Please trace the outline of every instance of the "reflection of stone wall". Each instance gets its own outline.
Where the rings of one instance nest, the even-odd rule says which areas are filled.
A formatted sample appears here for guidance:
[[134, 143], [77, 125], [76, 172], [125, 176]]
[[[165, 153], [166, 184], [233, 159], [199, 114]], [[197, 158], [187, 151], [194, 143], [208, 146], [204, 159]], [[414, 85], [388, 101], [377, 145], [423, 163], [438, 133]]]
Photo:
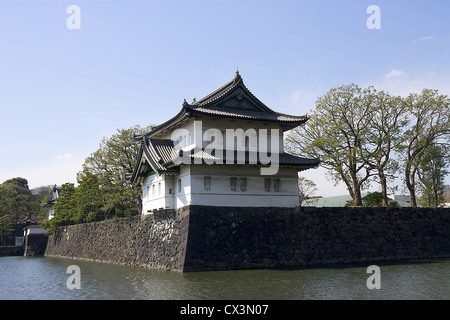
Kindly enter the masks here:
[[24, 247], [7, 246], [4, 246], [0, 247], [0, 257], [5, 256], [23, 256], [24, 252]]
[[46, 248], [48, 237], [46, 234], [29, 234], [24, 237], [24, 256], [40, 256], [44, 255]]
[[46, 255], [68, 257], [123, 264], [184, 271], [282, 267], [387, 260], [450, 257], [450, 209], [404, 208], [304, 208], [300, 211], [284, 208], [218, 207], [200, 206], [189, 206], [173, 211], [61, 228], [57, 234], [50, 236], [47, 247]]

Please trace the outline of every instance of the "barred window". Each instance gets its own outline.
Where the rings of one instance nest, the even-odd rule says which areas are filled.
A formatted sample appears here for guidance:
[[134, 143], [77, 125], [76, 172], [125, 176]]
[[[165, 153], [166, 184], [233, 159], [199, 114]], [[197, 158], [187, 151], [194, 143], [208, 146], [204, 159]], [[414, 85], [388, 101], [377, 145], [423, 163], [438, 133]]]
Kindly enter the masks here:
[[230, 187], [231, 191], [236, 191], [237, 183], [237, 178], [233, 177], [231, 178], [230, 179]]
[[246, 191], [247, 185], [247, 178], [240, 178], [240, 190], [242, 191]]
[[280, 179], [274, 179], [274, 190], [275, 192], [279, 192], [281, 187], [280, 184]]
[[211, 186], [211, 177], [207, 176], [205, 176], [204, 179], [204, 190], [210, 190]]
[[270, 190], [270, 188], [271, 182], [269, 178], [265, 178], [264, 181], [265, 191], [269, 192]]

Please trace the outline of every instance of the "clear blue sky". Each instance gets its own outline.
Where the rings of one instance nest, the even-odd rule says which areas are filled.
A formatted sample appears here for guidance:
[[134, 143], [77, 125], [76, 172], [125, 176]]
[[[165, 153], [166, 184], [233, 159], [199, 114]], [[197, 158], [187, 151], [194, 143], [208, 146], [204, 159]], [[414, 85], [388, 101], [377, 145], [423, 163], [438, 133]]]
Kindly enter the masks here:
[[[161, 123], [178, 112], [184, 99], [200, 98], [230, 80], [238, 66], [248, 88], [267, 105], [280, 112], [302, 115], [313, 109], [316, 98], [337, 85], [355, 83], [362, 87], [372, 85], [395, 94], [405, 95], [427, 88], [437, 89], [444, 94], [450, 94], [450, 2], [445, 0], [417, 1], [346, 0], [286, 1], [236, 0], [180, 1], [70, 0], [1, 0], [0, 5], [0, 182], [18, 176], [28, 179], [30, 187], [76, 181], [76, 175], [86, 157], [97, 149], [101, 139], [114, 133], [118, 128]], [[345, 189], [335, 187], [316, 171], [309, 176], [319, 185], [321, 195], [346, 194]], [[365, 24], [370, 15], [366, 11], [369, 5], [377, 5], [381, 10], [381, 29], [369, 30]], [[70, 15], [66, 11], [69, 5], [77, 5], [81, 11], [81, 30], [67, 29], [66, 22]]]

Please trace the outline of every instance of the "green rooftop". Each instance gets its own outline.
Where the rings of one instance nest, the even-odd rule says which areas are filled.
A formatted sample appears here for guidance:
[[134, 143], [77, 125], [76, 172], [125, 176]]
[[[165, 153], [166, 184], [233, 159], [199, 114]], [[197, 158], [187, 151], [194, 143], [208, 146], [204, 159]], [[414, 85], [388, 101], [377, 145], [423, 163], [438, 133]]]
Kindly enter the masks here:
[[[306, 200], [302, 203], [302, 206], [305, 207], [309, 206], [310, 207], [344, 207], [348, 201], [352, 200], [351, 196], [349, 195], [343, 195], [341, 196], [324, 197], [318, 198], [314, 198]], [[400, 206], [401, 207], [410, 207], [410, 203], [403, 201], [396, 200], [396, 201]], [[364, 197], [369, 193], [362, 193], [361, 196]]]

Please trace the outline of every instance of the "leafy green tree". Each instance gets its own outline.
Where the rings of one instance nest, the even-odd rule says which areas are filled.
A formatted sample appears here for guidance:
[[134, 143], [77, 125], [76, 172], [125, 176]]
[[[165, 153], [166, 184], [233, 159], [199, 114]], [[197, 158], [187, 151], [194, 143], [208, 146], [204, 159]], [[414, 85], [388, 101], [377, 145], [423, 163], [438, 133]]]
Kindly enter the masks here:
[[140, 213], [142, 204], [141, 197], [141, 187], [132, 186], [127, 181], [126, 177], [127, 173], [133, 172], [138, 157], [140, 145], [135, 140], [135, 135], [144, 134], [152, 129], [152, 125], [142, 129], [139, 125], [132, 128], [117, 130], [117, 133], [108, 138], [104, 138], [100, 144], [100, 148], [88, 157], [83, 165], [83, 169], [81, 174], [91, 173], [97, 177], [102, 199], [102, 210], [104, 218], [121, 217], [133, 215]]
[[0, 215], [2, 216], [6, 215], [7, 216], [11, 216], [15, 209], [15, 203], [18, 192], [13, 188], [7, 185], [1, 184], [0, 187]]
[[108, 138], [103, 138], [98, 150], [93, 153], [85, 160], [82, 170], [77, 177], [78, 187], [71, 183], [63, 184], [60, 196], [54, 208], [56, 213], [53, 218], [43, 225], [50, 233], [54, 232], [58, 226], [95, 221], [138, 214], [141, 210], [141, 188], [132, 186], [127, 182], [126, 175], [134, 170], [138, 155], [140, 146], [135, 140], [135, 135], [146, 133], [150, 130], [151, 126], [144, 128], [137, 126], [128, 129], [117, 130], [117, 133]]
[[449, 174], [448, 170], [450, 163], [450, 153], [449, 148], [443, 145], [431, 145], [424, 152], [420, 162], [419, 168], [417, 172], [423, 191], [421, 198], [419, 199], [419, 203], [424, 206], [431, 207], [437, 207], [441, 206], [445, 203], [444, 184], [445, 177]]
[[46, 203], [50, 200], [52, 191], [53, 189], [53, 185], [47, 185], [45, 186], [40, 186], [33, 189], [31, 189], [31, 191], [34, 201], [35, 201], [37, 210], [35, 211], [37, 221], [42, 222], [46, 221], [48, 218], [48, 211], [49, 211], [48, 207], [41, 206]]
[[448, 97], [444, 95], [440, 95], [437, 90], [424, 89], [421, 94], [413, 93], [404, 99], [410, 119], [409, 124], [404, 132], [403, 136], [404, 142], [401, 149], [401, 154], [404, 170], [404, 179], [411, 198], [411, 207], [417, 207], [416, 191], [419, 181], [418, 177], [421, 164], [427, 149], [432, 145], [449, 145], [450, 127], [450, 101]]
[[332, 180], [336, 183], [344, 182], [356, 206], [362, 206], [361, 190], [368, 185], [369, 179], [373, 174], [366, 164], [367, 156], [362, 148], [366, 141], [365, 133], [369, 125], [369, 121], [374, 113], [371, 101], [372, 89], [362, 89], [354, 84], [331, 89], [322, 97], [318, 98], [315, 109], [304, 127], [293, 129], [287, 138], [286, 149], [293, 153], [320, 159], [322, 167], [328, 169]]
[[62, 185], [60, 195], [54, 208], [55, 212], [54, 217], [50, 220], [47, 221], [42, 224], [43, 228], [46, 228], [49, 234], [55, 232], [58, 227], [63, 226], [75, 224], [80, 222], [81, 218], [77, 211], [77, 200], [75, 194], [75, 187], [73, 183], [66, 183]]
[[373, 207], [379, 207], [383, 205], [383, 197], [382, 193], [378, 192], [372, 192], [363, 197], [363, 202], [364, 206]]
[[103, 198], [102, 191], [100, 188], [98, 178], [97, 176], [89, 172], [85, 172], [78, 175], [78, 181], [79, 185], [75, 190], [76, 205], [76, 209], [78, 217], [78, 222], [91, 222], [105, 219], [105, 215], [102, 209], [103, 205]]
[[11, 224], [8, 216], [6, 215], [4, 215], [0, 217], [0, 236], [2, 240], [2, 245], [5, 246], [6, 244], [6, 238], [10, 236], [11, 236], [14, 231], [13, 225]]
[[27, 179], [20, 177], [15, 177], [17, 178], [8, 179], [2, 184], [14, 186], [18, 188], [21, 188], [22, 193], [27, 193], [29, 190], [28, 182]]
[[373, 111], [368, 121], [368, 127], [365, 133], [365, 142], [362, 146], [363, 151], [366, 156], [365, 160], [369, 169], [374, 170], [377, 174], [377, 181], [381, 186], [381, 206], [389, 206], [387, 181], [394, 178], [399, 168], [398, 162], [394, 157], [395, 152], [397, 152], [402, 142], [403, 127], [407, 124], [407, 109], [401, 98], [392, 96], [383, 91], [378, 92], [373, 90], [370, 97]]
[[[369, 207], [385, 207], [384, 199], [383, 193], [379, 192], [371, 192], [362, 198], [364, 206]], [[388, 199], [388, 201], [387, 206], [392, 207], [399, 207], [399, 206], [398, 202], [391, 199]]]
[[39, 204], [35, 200], [31, 192], [28, 187], [28, 180], [19, 177], [7, 180], [0, 185], [0, 213], [9, 215], [11, 221], [15, 223], [24, 218], [38, 213], [40, 209]]

